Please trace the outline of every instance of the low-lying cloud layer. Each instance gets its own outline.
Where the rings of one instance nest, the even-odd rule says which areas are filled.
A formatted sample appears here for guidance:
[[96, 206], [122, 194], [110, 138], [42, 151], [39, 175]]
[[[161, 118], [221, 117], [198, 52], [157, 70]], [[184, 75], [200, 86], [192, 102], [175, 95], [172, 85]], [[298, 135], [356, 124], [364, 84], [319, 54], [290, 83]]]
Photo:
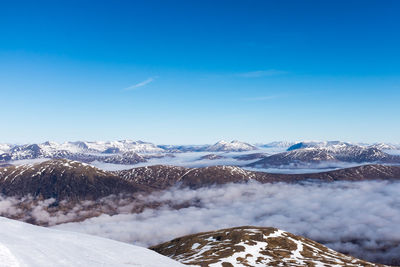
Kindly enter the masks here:
[[137, 214], [103, 215], [77, 223], [69, 223], [56, 226], [56, 228], [82, 232], [146, 246], [154, 245], [183, 235], [229, 227], [246, 225], [265, 226], [273, 226], [320, 242], [336, 250], [375, 262], [392, 263], [400, 262], [400, 183], [378, 182], [351, 182], [288, 184], [261, 184], [257, 183], [241, 184], [229, 184], [224, 186], [194, 190], [186, 189], [173, 189], [141, 198], [140, 202], [148, 203], [161, 202], [168, 203], [154, 209], [147, 209]]
[[[105, 214], [137, 213], [142, 211], [146, 204], [138, 202], [140, 195], [111, 195], [95, 201], [90, 200], [76, 201], [71, 201], [63, 200], [58, 202], [53, 198], [42, 200], [30, 196], [22, 197], [8, 197], [0, 196], [0, 216], [2, 216], [43, 226], [52, 226], [68, 222], [81, 221], [92, 217], [96, 217]], [[156, 204], [151, 206], [155, 208]]]

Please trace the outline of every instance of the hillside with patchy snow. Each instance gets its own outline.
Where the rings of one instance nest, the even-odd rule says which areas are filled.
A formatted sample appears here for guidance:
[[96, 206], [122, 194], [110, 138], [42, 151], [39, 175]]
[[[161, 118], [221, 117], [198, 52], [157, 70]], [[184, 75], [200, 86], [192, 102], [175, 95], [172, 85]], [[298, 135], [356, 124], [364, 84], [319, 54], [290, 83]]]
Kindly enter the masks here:
[[311, 240], [275, 228], [265, 227], [256, 227], [244, 226], [191, 235], [178, 238], [150, 248], [156, 251], [171, 258], [186, 264], [201, 266], [215, 267], [219, 266], [228, 267], [297, 266], [384, 266], [371, 263], [337, 252]]

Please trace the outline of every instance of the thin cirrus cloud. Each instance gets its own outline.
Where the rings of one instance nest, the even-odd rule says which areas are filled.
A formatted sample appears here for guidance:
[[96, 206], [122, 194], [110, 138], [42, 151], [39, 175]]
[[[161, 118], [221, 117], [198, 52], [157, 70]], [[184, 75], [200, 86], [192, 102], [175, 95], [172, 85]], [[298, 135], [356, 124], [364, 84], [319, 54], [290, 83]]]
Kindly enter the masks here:
[[125, 91], [134, 90], [138, 88], [143, 87], [153, 82], [157, 77], [151, 77], [143, 81], [128, 87], [124, 89]]
[[241, 77], [250, 78], [254, 78], [270, 76], [273, 76], [285, 74], [289, 73], [286, 71], [272, 69], [268, 70], [262, 70], [247, 72], [242, 73], [238, 74]]

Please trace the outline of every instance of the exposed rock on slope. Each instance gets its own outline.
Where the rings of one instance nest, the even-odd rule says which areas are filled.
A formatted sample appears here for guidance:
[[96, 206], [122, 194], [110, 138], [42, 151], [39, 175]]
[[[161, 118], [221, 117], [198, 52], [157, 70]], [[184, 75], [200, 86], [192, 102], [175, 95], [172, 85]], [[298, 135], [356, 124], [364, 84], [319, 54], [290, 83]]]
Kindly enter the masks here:
[[134, 164], [147, 161], [145, 158], [134, 152], [125, 152], [125, 153], [112, 156], [104, 159], [103, 162], [107, 163], [122, 164]]
[[152, 250], [172, 258], [185, 264], [203, 266], [221, 266], [226, 267], [241, 266], [245, 267], [256, 266], [383, 266], [364, 261], [356, 258], [339, 253], [311, 240], [274, 228], [244, 226], [197, 234], [181, 237], [159, 245], [151, 247]]
[[59, 159], [60, 160], [53, 160], [33, 165], [23, 165], [0, 168], [0, 193], [7, 196], [25, 196], [30, 195], [36, 197], [62, 199], [95, 199], [113, 194], [130, 193], [146, 190], [144, 186], [130, 184], [112, 173], [106, 172], [86, 164], [72, 161]]
[[128, 170], [118, 171], [115, 174], [132, 183], [145, 185], [157, 189], [164, 189], [168, 187], [176, 185], [187, 186], [195, 188], [217, 184], [225, 184], [231, 182], [244, 182], [256, 176], [250, 171], [246, 171], [238, 167], [230, 166], [217, 166], [198, 168], [188, 168], [171, 166], [155, 165], [156, 166], [141, 167]]
[[342, 181], [383, 180], [400, 180], [400, 166], [371, 165], [367, 165], [319, 173], [301, 174], [282, 174], [250, 171], [232, 166], [217, 166], [198, 168], [190, 168], [156, 165], [157, 166], [142, 167], [115, 172], [115, 174], [130, 182], [151, 187], [155, 189], [163, 189], [175, 185], [188, 186], [194, 188], [220, 184], [244, 182], [254, 180], [262, 183], [279, 182], [296, 182], [308, 180], [314, 180], [323, 182]]
[[119, 171], [113, 172], [118, 176], [125, 180], [135, 184], [139, 184], [144, 185], [151, 187], [155, 189], [164, 189], [168, 187], [172, 186], [179, 182], [184, 175], [192, 169], [182, 167], [159, 165], [155, 165], [153, 166], [141, 167], [128, 170]]
[[200, 160], [214, 160], [226, 158], [224, 156], [215, 154], [208, 154], [206, 155], [205, 155], [201, 157], [200, 156]]
[[252, 180], [263, 183], [278, 182], [297, 182], [311, 179], [324, 182], [347, 180], [345, 181], [377, 180], [400, 180], [400, 166], [366, 165], [326, 172], [305, 174], [280, 174], [249, 171], [233, 166], [217, 166], [198, 168], [189, 168], [159, 165], [135, 168], [127, 170], [112, 172], [106, 172], [86, 164], [67, 160], [60, 159], [47, 161], [39, 164], [14, 166], [0, 168], [0, 193], [7, 196], [25, 196], [30, 195], [34, 197], [62, 199], [96, 199], [110, 195], [140, 192], [148, 192], [152, 190], [161, 190], [175, 185], [186, 186], [196, 188], [220, 184], [246, 182]]

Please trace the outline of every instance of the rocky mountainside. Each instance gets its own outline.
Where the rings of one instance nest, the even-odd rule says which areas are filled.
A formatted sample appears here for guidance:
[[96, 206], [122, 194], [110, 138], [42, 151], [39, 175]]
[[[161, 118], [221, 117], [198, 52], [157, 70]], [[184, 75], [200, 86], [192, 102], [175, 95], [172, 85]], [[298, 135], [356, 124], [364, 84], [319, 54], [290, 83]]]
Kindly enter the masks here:
[[215, 166], [199, 168], [189, 168], [157, 165], [155, 166], [141, 167], [128, 170], [114, 172], [114, 174], [126, 180], [135, 184], [144, 185], [157, 189], [164, 189], [174, 185], [187, 186], [192, 188], [196, 188], [220, 184], [246, 182], [253, 180], [263, 183], [280, 182], [297, 182], [310, 180], [314, 180], [323, 182], [342, 181], [382, 180], [400, 180], [400, 166], [372, 165], [364, 165], [356, 167], [342, 169], [325, 172], [304, 174], [286, 174], [259, 172], [245, 170], [241, 168], [233, 166]]
[[177, 184], [191, 169], [182, 167], [172, 166], [158, 165], [150, 166], [135, 168], [129, 170], [115, 171], [114, 174], [131, 183], [149, 186], [155, 189], [164, 189]]
[[122, 154], [119, 154], [104, 158], [104, 159], [101, 160], [106, 163], [123, 164], [136, 164], [141, 162], [145, 162], [147, 161], [144, 157], [140, 155], [135, 152], [126, 152]]
[[311, 240], [275, 228], [265, 227], [258, 227], [244, 226], [202, 233], [181, 237], [159, 245], [151, 247], [152, 250], [188, 265], [205, 266], [242, 267], [261, 266], [383, 266], [364, 261], [356, 258], [339, 253]]
[[114, 172], [115, 174], [132, 183], [149, 186], [155, 189], [165, 189], [171, 186], [178, 185], [185, 187], [197, 188], [217, 184], [223, 184], [231, 182], [245, 182], [257, 176], [253, 172], [244, 170], [238, 167], [230, 166], [217, 166], [198, 168], [188, 168], [171, 166], [157, 165], [155, 166], [141, 167], [128, 170]]
[[62, 199], [96, 199], [110, 195], [123, 193], [148, 192], [154, 190], [161, 190], [173, 186], [197, 188], [220, 184], [256, 181], [263, 183], [280, 182], [297, 182], [311, 180], [326, 182], [347, 180], [348, 181], [375, 180], [400, 180], [400, 166], [372, 165], [365, 165], [319, 173], [299, 174], [282, 174], [250, 171], [234, 166], [216, 166], [197, 168], [190, 168], [160, 165], [141, 167], [121, 171], [107, 172], [83, 163], [60, 159], [34, 164], [4, 167], [0, 168], [0, 193], [7, 196], [25, 196], [30, 195], [36, 197]]
[[26, 196], [30, 195], [34, 197], [62, 199], [96, 199], [113, 194], [130, 193], [147, 190], [144, 186], [136, 185], [130, 183], [111, 173], [106, 172], [86, 164], [62, 159], [48, 161], [38, 164], [34, 164], [15, 166], [0, 168], [0, 193], [7, 196]]
[[203, 160], [214, 160], [226, 158], [224, 156], [215, 154], [208, 154], [203, 156], [202, 156], [198, 159]]

